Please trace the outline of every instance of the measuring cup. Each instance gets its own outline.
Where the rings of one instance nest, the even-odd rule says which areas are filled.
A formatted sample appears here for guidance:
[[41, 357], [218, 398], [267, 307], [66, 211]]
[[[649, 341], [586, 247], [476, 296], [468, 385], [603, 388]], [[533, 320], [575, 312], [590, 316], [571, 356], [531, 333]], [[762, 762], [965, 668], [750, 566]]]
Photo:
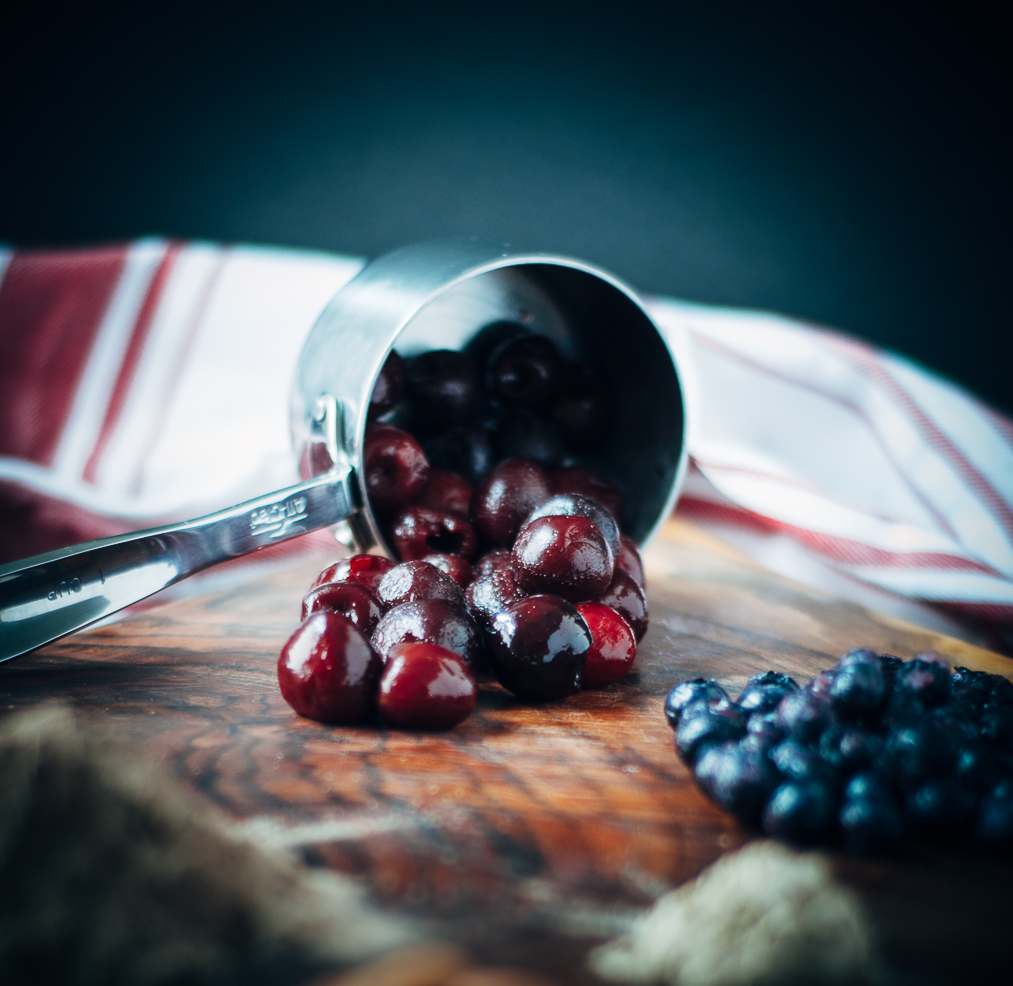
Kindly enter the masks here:
[[392, 347], [407, 358], [432, 349], [462, 349], [484, 326], [501, 321], [517, 322], [551, 339], [565, 355], [589, 367], [602, 384], [611, 418], [600, 448], [586, 460], [617, 485], [626, 499], [624, 529], [637, 543], [644, 543], [673, 509], [686, 468], [684, 401], [672, 354], [633, 291], [614, 276], [585, 262], [558, 256], [507, 252], [487, 244], [455, 241], [422, 244], [397, 250], [370, 263], [335, 295], [315, 324], [301, 352], [291, 398], [291, 428], [304, 482], [198, 519], [81, 544], [0, 566], [0, 661], [9, 660], [87, 626], [211, 566], [324, 527], [346, 523], [349, 542], [359, 550], [392, 554], [369, 504], [361, 459], [371, 392]]

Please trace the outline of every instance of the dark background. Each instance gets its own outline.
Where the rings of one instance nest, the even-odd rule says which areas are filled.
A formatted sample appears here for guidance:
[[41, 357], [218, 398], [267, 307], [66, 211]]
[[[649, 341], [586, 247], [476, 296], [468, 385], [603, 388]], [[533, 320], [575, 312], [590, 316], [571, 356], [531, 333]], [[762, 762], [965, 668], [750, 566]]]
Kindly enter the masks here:
[[0, 39], [3, 133], [0, 154], [0, 238], [17, 245], [87, 243], [151, 233], [305, 246], [368, 255], [433, 236], [476, 235], [524, 248], [568, 252], [610, 267], [643, 290], [705, 301], [771, 309], [840, 327], [913, 356], [1012, 413], [1008, 281], [1007, 36], [1002, 25], [974, 5], [931, 10], [887, 4], [697, 3], [379, 3], [199, 4], [185, 1], [167, 4], [27, 4], [4, 15]]

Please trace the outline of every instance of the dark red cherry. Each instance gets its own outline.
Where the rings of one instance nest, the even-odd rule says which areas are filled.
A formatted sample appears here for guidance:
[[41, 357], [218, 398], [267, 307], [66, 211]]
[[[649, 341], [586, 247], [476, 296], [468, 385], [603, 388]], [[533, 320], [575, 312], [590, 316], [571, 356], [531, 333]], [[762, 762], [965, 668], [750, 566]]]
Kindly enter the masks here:
[[378, 511], [387, 511], [403, 507], [414, 502], [422, 495], [429, 478], [429, 465], [420, 446], [410, 434], [391, 425], [371, 424], [366, 429], [363, 457], [366, 484], [372, 506]]
[[544, 472], [534, 461], [514, 458], [500, 462], [477, 488], [472, 501], [472, 515], [479, 535], [485, 540], [495, 545], [508, 546], [512, 544], [522, 523], [532, 511], [549, 498], [549, 486]]
[[576, 364], [569, 364], [563, 370], [561, 380], [561, 393], [552, 410], [552, 418], [567, 446], [578, 451], [587, 451], [602, 444], [604, 431], [607, 424], [603, 399], [596, 381], [585, 368]]
[[473, 567], [473, 580], [474, 580], [504, 568], [512, 570], [512, 554], [510, 549], [495, 549], [485, 553]]
[[443, 469], [431, 468], [427, 485], [419, 502], [420, 505], [438, 511], [457, 515], [465, 519], [469, 518], [473, 488], [464, 478], [452, 472]]
[[452, 426], [467, 423], [477, 406], [480, 394], [479, 378], [471, 358], [464, 353], [451, 350], [431, 350], [411, 359], [406, 366], [407, 385], [414, 409], [430, 433], [435, 433]]
[[562, 367], [562, 361], [554, 344], [544, 336], [525, 335], [501, 344], [490, 356], [488, 374], [490, 391], [507, 404], [534, 409], [548, 404], [557, 396]]
[[397, 554], [403, 560], [420, 560], [431, 553], [455, 554], [467, 559], [474, 557], [476, 546], [475, 530], [468, 521], [454, 514], [440, 512], [423, 507], [409, 507], [397, 515], [391, 527], [391, 539]]
[[592, 644], [588, 652], [581, 683], [582, 688], [604, 687], [618, 680], [631, 670], [636, 654], [636, 642], [632, 631], [626, 620], [610, 607], [597, 602], [581, 602], [575, 606], [591, 632]]
[[564, 443], [555, 424], [532, 411], [518, 407], [503, 415], [498, 426], [498, 442], [501, 456], [505, 458], [517, 457], [533, 460], [547, 470], [558, 465], [564, 455]]
[[374, 385], [370, 400], [369, 415], [371, 419], [383, 414], [390, 410], [399, 400], [404, 390], [405, 382], [405, 365], [403, 360], [397, 352], [392, 350], [389, 354]]
[[426, 455], [431, 466], [460, 475], [473, 485], [479, 483], [494, 465], [496, 461], [493, 437], [490, 431], [482, 424], [455, 426], [426, 441], [424, 447]]
[[463, 589], [473, 580], [473, 570], [469, 562], [456, 555], [441, 553], [432, 553], [421, 560], [428, 563], [447, 575], [459, 586]]
[[643, 563], [635, 542], [625, 534], [620, 534], [621, 545], [620, 551], [616, 558], [616, 569], [623, 571], [627, 574], [643, 589], [646, 584]]
[[311, 613], [323, 611], [335, 612], [346, 617], [367, 636], [371, 635], [383, 612], [383, 608], [376, 596], [362, 585], [349, 582], [338, 582], [319, 585], [309, 591], [303, 599], [301, 617], [304, 622]]
[[496, 617], [488, 638], [490, 659], [494, 673], [503, 686], [521, 698], [532, 700], [552, 700], [573, 694], [578, 690], [587, 655], [592, 643], [591, 633], [577, 610], [565, 599], [549, 595], [536, 595], [519, 600]]
[[549, 482], [553, 494], [576, 494], [596, 502], [611, 513], [617, 524], [621, 522], [623, 513], [623, 496], [601, 473], [591, 468], [580, 466], [557, 468], [548, 474]]
[[452, 728], [469, 716], [475, 706], [478, 690], [476, 680], [465, 662], [456, 654], [444, 648], [425, 643], [404, 643], [392, 648], [381, 677], [378, 702], [380, 711], [388, 724], [400, 728], [442, 730]]
[[486, 372], [490, 357], [495, 350], [505, 343], [519, 337], [529, 335], [529, 330], [519, 322], [501, 321], [486, 326], [475, 335], [467, 344], [464, 350], [471, 358], [480, 375]]
[[383, 556], [368, 554], [358, 554], [342, 560], [327, 567], [316, 578], [311, 588], [328, 583], [337, 582], [348, 582], [361, 585], [374, 594], [381, 579], [388, 570], [394, 567], [394, 562]]
[[615, 519], [609, 511], [593, 500], [578, 494], [567, 493], [554, 495], [539, 506], [524, 521], [524, 526], [539, 518], [550, 516], [577, 516], [586, 518], [596, 525], [604, 537], [612, 555], [613, 564], [621, 549], [620, 533]]
[[422, 560], [412, 560], [400, 564], [389, 570], [380, 581], [377, 591], [377, 596], [386, 609], [419, 599], [443, 599], [463, 608], [465, 604], [464, 592], [454, 580], [431, 564]]
[[284, 699], [300, 715], [325, 723], [348, 724], [366, 722], [375, 713], [377, 688], [383, 665], [381, 658], [365, 636], [348, 618], [333, 612], [317, 612], [307, 618], [284, 645], [278, 663], [279, 686]]
[[481, 577], [472, 582], [466, 590], [467, 601], [476, 618], [487, 627], [491, 626], [494, 619], [498, 614], [527, 595], [519, 586], [510, 567], [503, 567]]
[[481, 632], [474, 620], [465, 610], [445, 600], [429, 599], [404, 603], [388, 611], [381, 619], [372, 637], [373, 646], [385, 659], [396, 645], [406, 642], [430, 643], [450, 650], [462, 657], [471, 667], [476, 667], [482, 652]]
[[595, 599], [607, 589], [612, 581], [614, 568], [612, 554], [599, 528], [584, 516], [545, 516], [525, 524], [518, 536], [512, 552], [516, 581], [528, 593], [548, 593], [561, 596], [573, 602]]
[[617, 570], [609, 587], [597, 600], [615, 610], [625, 619], [632, 629], [637, 643], [641, 641], [648, 628], [648, 608], [646, 596], [642, 588], [625, 571]]

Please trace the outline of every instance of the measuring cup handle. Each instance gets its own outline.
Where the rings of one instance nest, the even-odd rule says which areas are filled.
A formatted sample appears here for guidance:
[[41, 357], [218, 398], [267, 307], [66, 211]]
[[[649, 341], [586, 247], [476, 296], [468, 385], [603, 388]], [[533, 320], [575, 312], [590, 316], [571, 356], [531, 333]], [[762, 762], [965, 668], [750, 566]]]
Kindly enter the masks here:
[[9, 660], [95, 622], [211, 566], [336, 523], [350, 516], [356, 510], [350, 468], [335, 468], [323, 476], [188, 522], [88, 542], [0, 566], [0, 662]]

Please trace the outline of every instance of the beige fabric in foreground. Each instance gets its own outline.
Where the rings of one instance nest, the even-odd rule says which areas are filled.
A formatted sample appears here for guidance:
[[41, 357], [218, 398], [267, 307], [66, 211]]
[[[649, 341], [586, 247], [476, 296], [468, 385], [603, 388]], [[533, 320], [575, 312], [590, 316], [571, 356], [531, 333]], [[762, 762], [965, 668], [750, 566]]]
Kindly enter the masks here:
[[765, 841], [751, 844], [718, 860], [696, 879], [661, 897], [652, 909], [636, 923], [628, 936], [593, 951], [589, 961], [594, 972], [607, 979], [627, 983], [679, 986], [786, 986], [790, 984], [878, 986], [889, 981], [875, 956], [871, 932], [857, 896], [837, 883], [825, 858], [817, 852], [795, 852], [777, 843]]
[[236, 837], [216, 814], [198, 802], [165, 772], [116, 744], [81, 734], [67, 708], [50, 707], [8, 717], [0, 726], [0, 981], [10, 986], [43, 983], [151, 986], [173, 983], [256, 986], [295, 983], [324, 968], [344, 967], [414, 940], [409, 926], [368, 906], [354, 882], [326, 871], [308, 869], [283, 853], [269, 851]]

